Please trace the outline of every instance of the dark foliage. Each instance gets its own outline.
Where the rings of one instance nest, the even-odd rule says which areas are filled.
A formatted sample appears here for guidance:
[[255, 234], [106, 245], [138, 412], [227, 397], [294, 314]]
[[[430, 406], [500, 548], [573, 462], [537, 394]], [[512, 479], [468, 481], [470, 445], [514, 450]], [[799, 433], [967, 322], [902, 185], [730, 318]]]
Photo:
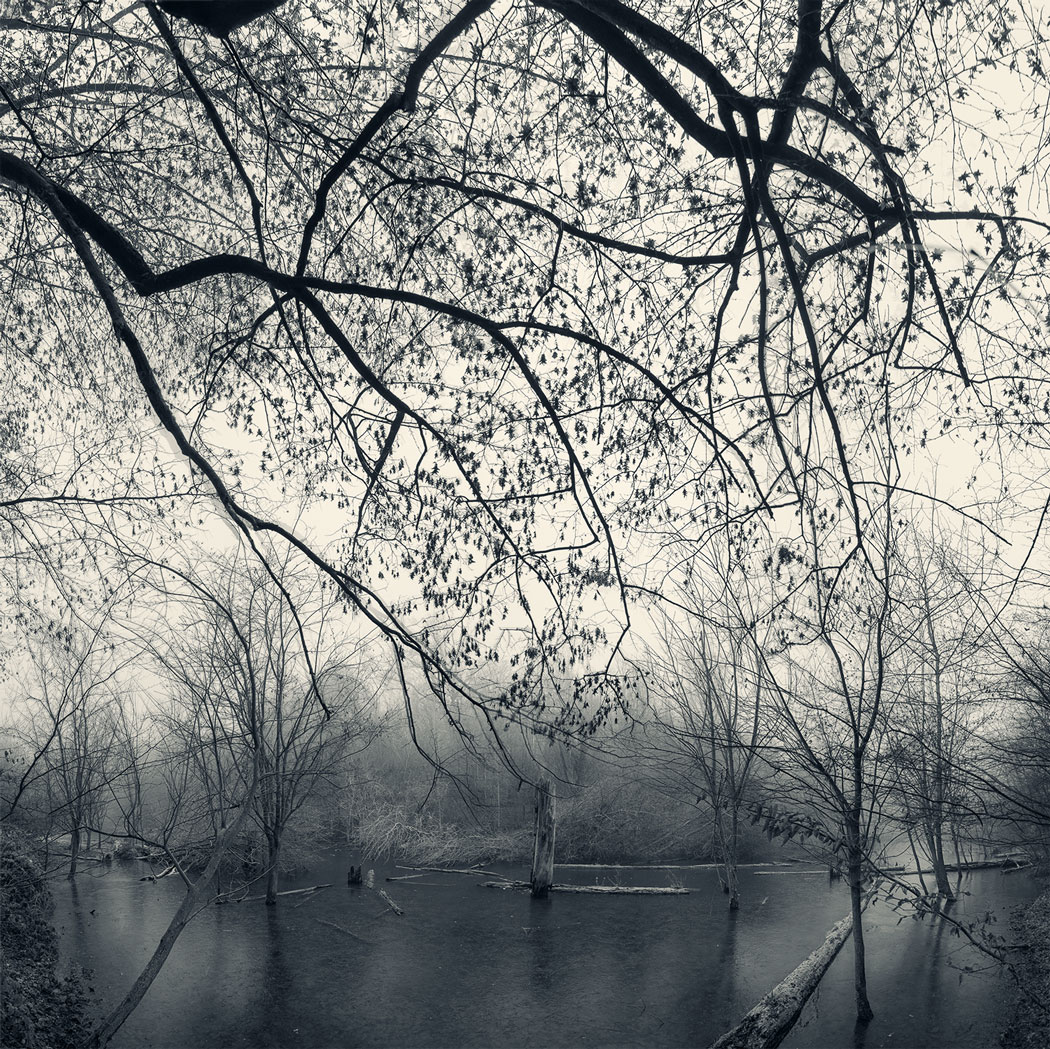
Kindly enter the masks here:
[[75, 972], [63, 977], [58, 974], [58, 941], [50, 919], [53, 906], [52, 897], [33, 858], [31, 843], [19, 830], [5, 826], [0, 844], [0, 942], [3, 946], [0, 976], [0, 1041], [5, 1049], [70, 1049], [83, 1043], [88, 1031], [86, 1023], [86, 995], [81, 976]]

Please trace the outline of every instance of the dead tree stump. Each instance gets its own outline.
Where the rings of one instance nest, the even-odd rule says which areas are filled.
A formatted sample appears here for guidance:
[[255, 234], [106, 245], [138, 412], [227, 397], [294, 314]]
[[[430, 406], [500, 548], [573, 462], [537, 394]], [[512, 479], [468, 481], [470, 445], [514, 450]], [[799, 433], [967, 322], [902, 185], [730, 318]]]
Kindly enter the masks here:
[[531, 895], [535, 898], [547, 898], [553, 879], [555, 839], [556, 831], [556, 814], [555, 797], [551, 780], [547, 778], [538, 785], [537, 790], [534, 849], [531, 878]]

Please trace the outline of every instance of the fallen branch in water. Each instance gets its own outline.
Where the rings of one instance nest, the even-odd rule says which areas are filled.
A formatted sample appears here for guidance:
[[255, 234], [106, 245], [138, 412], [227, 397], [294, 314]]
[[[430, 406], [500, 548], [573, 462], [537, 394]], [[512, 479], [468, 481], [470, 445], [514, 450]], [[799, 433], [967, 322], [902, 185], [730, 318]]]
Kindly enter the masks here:
[[[476, 868], [459, 869], [404, 865], [396, 864], [397, 869], [412, 870], [426, 872], [447, 873], [451, 873], [471, 875], [481, 875], [509, 880], [505, 876], [498, 873]], [[389, 877], [387, 880], [396, 880]]]
[[827, 875], [827, 870], [823, 869], [819, 870], [807, 870], [759, 871], [752, 872], [757, 876], [790, 875]]
[[420, 874], [416, 874], [401, 876], [389, 876], [384, 879], [388, 882], [392, 882], [405, 881], [425, 877], [421, 872]]
[[172, 875], [176, 873], [176, 869], [174, 864], [167, 869], [158, 874], [145, 876], [138, 879], [141, 881], [157, 881], [161, 879]]
[[404, 912], [392, 899], [384, 889], [376, 889], [375, 891], [384, 901], [396, 915], [400, 916], [404, 914]]
[[[290, 890], [286, 890], [276, 893], [277, 896], [285, 896], [305, 894], [310, 894], [322, 889], [330, 887], [332, 883], [325, 883], [309, 887]], [[262, 900], [266, 899], [266, 894], [257, 894], [218, 902], [236, 903]]]
[[715, 863], [685, 864], [656, 864], [650, 865], [636, 864], [602, 863], [554, 863], [555, 868], [576, 869], [588, 869], [601, 870], [605, 869], [626, 870], [677, 870], [714, 869], [722, 865]]
[[331, 921], [319, 918], [313, 919], [322, 924], [330, 927], [367, 945], [372, 946], [373, 942], [368, 940], [339, 924]]
[[[553, 892], [608, 894], [678, 895], [688, 894], [691, 890], [681, 887], [621, 886], [552, 884], [549, 890]], [[502, 882], [487, 882], [481, 883], [483, 887], [503, 889], [531, 889], [531, 883], [520, 881], [506, 881]]]

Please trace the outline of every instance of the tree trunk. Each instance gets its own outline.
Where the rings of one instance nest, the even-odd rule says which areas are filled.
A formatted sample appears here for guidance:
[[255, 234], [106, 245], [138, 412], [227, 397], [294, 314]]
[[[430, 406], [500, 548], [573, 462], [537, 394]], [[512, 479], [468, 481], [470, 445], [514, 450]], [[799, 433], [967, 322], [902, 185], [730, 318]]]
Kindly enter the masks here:
[[934, 871], [938, 893], [947, 900], [954, 900], [954, 893], [951, 887], [944, 859], [943, 836], [941, 824], [938, 822], [931, 825], [928, 829], [928, 838], [932, 864]]
[[862, 857], [858, 848], [851, 848], [849, 860], [849, 875], [854, 953], [855, 992], [857, 1012], [857, 1020], [865, 1024], [874, 1017], [867, 995], [864, 939], [862, 921], [863, 902], [862, 895]]
[[537, 788], [537, 794], [534, 849], [531, 878], [531, 893], [534, 898], [544, 898], [548, 895], [553, 879], [556, 820], [555, 798], [551, 779], [545, 779]]
[[911, 827], [907, 827], [907, 835], [912, 855], [915, 863], [915, 867], [919, 880], [922, 891], [924, 895], [928, 892], [922, 869], [923, 865], [920, 861]]
[[74, 879], [77, 873], [78, 858], [80, 850], [80, 831], [79, 827], [75, 827], [71, 832], [70, 837], [70, 862], [67, 878]]
[[735, 811], [731, 817], [731, 828], [727, 833], [723, 812], [716, 808], [714, 818], [715, 842], [717, 855], [721, 868], [720, 875], [724, 892], [729, 896], [729, 910], [734, 911], [739, 910], [739, 881], [737, 867], [738, 820]]
[[267, 906], [273, 906], [277, 904], [279, 875], [280, 843], [279, 837], [275, 834], [268, 838], [268, 869], [265, 902]]

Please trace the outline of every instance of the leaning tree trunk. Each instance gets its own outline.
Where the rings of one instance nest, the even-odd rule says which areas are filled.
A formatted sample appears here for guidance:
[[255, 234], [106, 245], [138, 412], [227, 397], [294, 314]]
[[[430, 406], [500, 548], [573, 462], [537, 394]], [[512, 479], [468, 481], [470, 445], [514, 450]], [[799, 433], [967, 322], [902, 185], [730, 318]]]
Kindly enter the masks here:
[[553, 881], [553, 875], [556, 821], [555, 797], [551, 780], [546, 778], [537, 788], [537, 794], [534, 851], [531, 878], [531, 895], [536, 898], [546, 898]]
[[222, 833], [201, 876], [190, 886], [149, 961], [126, 996], [94, 1032], [85, 1044], [86, 1049], [103, 1049], [109, 1042], [137, 1006], [164, 964], [183, 928], [201, 908], [201, 903], [216, 873], [230, 842], [236, 838], [246, 824], [251, 806], [249, 801], [257, 782], [253, 779], [250, 789], [233, 824]]

